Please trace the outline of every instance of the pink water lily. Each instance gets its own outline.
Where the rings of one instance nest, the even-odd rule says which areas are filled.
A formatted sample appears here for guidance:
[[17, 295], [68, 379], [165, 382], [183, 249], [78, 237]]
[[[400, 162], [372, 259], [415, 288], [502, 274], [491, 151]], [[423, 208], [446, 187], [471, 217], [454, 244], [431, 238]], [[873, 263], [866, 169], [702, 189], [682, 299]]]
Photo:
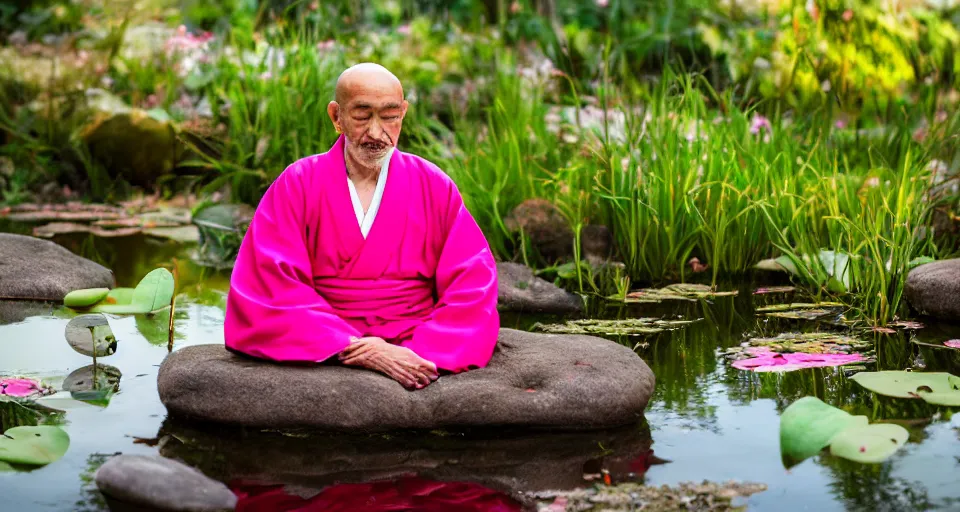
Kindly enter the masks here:
[[960, 339], [952, 339], [954, 340], [949, 340], [944, 342], [944, 345], [948, 347], [953, 348], [960, 349]]
[[784, 372], [807, 368], [838, 366], [863, 361], [861, 354], [817, 354], [795, 353], [774, 353], [768, 349], [761, 348], [747, 351], [757, 357], [735, 361], [732, 365], [736, 369], [758, 372]]
[[29, 397], [35, 395], [43, 394], [44, 390], [39, 383], [30, 379], [22, 378], [4, 378], [0, 380], [0, 395], [4, 395], [18, 398]]

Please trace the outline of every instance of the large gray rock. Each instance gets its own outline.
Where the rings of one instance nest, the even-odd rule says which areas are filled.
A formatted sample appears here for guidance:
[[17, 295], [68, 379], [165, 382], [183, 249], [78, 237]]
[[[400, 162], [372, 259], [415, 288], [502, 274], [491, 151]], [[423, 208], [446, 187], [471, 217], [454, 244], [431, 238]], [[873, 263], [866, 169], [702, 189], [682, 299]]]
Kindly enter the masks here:
[[110, 499], [119, 502], [119, 506], [111, 506], [111, 509], [152, 510], [194, 512], [233, 511], [236, 505], [236, 496], [224, 484], [209, 478], [196, 469], [173, 460], [158, 456], [120, 455], [110, 459], [96, 471], [95, 478], [98, 489]]
[[922, 265], [915, 268], [909, 273], [904, 290], [906, 298], [911, 305], [922, 314], [954, 322], [960, 322], [960, 259], [950, 259]]
[[336, 431], [371, 432], [410, 428], [423, 429], [487, 426], [509, 426], [590, 429], [620, 426], [638, 421], [653, 391], [655, 379], [647, 364], [629, 348], [598, 337], [540, 334], [503, 328], [493, 358], [486, 367], [443, 377], [424, 389], [412, 392], [380, 373], [336, 365], [299, 366], [274, 364], [235, 355], [219, 344], [187, 347], [168, 355], [158, 371], [159, 396], [173, 417], [255, 427], [282, 428], [309, 427]]
[[112, 271], [94, 262], [76, 255], [65, 248], [53, 242], [32, 237], [6, 233], [0, 233], [0, 299], [9, 299], [62, 301], [65, 294], [77, 289], [106, 287], [111, 288], [115, 286], [115, 279]]
[[569, 314], [580, 314], [583, 309], [583, 300], [576, 295], [566, 291], [545, 280], [534, 275], [533, 270], [524, 265], [510, 262], [498, 262], [497, 266], [498, 278], [498, 306], [499, 310], [529, 313]]

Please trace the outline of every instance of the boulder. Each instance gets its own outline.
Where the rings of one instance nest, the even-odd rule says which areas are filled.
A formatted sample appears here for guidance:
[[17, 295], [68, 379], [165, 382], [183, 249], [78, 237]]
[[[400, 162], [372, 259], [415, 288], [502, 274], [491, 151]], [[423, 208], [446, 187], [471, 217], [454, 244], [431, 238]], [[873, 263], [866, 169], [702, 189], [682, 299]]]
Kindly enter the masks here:
[[76, 255], [65, 248], [53, 242], [23, 235], [0, 233], [0, 299], [40, 300], [47, 301], [61, 301], [68, 292], [79, 289], [107, 287], [111, 288], [115, 286], [115, 278], [112, 271], [94, 262]]
[[502, 329], [494, 354], [488, 366], [453, 375], [444, 375], [425, 389], [410, 392], [388, 377], [375, 372], [333, 364], [315, 365], [282, 365], [240, 356], [217, 344], [186, 347], [172, 353], [163, 362], [158, 373], [158, 394], [172, 417], [218, 423], [280, 429], [305, 427], [331, 431], [374, 432], [402, 429], [420, 429], [515, 426], [528, 428], [583, 429], [611, 428], [639, 421], [654, 388], [655, 377], [644, 361], [630, 349], [609, 340], [588, 336], [553, 335]]
[[512, 232], [523, 232], [529, 239], [531, 244], [547, 262], [553, 262], [572, 256], [574, 235], [568, 221], [554, 204], [544, 199], [535, 198], [526, 200], [514, 208], [504, 220], [505, 226]]
[[545, 280], [534, 275], [533, 270], [524, 265], [510, 262], [498, 262], [497, 266], [498, 278], [498, 306], [499, 310], [530, 313], [567, 314], [579, 314], [584, 308], [583, 300], [578, 296], [564, 290]]
[[917, 266], [909, 273], [904, 290], [905, 295], [909, 303], [920, 313], [941, 319], [955, 322], [960, 321], [960, 259], [950, 259]]
[[145, 187], [154, 186], [158, 177], [172, 172], [186, 150], [177, 138], [178, 128], [162, 110], [147, 111], [127, 106], [123, 101], [107, 92], [96, 89], [86, 91], [89, 120], [78, 132], [78, 136], [89, 148], [91, 156], [105, 168], [112, 178], [121, 177], [131, 184]]
[[235, 495], [223, 484], [207, 477], [200, 471], [176, 461], [158, 456], [120, 455], [110, 459], [97, 470], [95, 479], [98, 489], [118, 506], [111, 503], [111, 509], [206, 512], [233, 511], [237, 501]]

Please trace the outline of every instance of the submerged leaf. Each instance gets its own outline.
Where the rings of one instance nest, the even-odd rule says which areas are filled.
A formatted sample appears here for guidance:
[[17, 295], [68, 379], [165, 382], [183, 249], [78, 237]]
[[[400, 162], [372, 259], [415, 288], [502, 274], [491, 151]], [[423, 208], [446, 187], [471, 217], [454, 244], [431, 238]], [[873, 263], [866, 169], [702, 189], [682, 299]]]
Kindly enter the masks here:
[[831, 406], [812, 396], [808, 396], [797, 400], [784, 410], [780, 418], [780, 444], [781, 454], [786, 466], [790, 467], [818, 453], [830, 444], [832, 439], [839, 433], [848, 428], [868, 425], [868, 419], [864, 416], [853, 416], [842, 410]]
[[894, 424], [872, 424], [848, 428], [837, 433], [831, 441], [830, 446], [830, 453], [836, 456], [863, 463], [879, 463], [893, 455], [909, 438], [909, 433], [904, 427]]
[[778, 293], [787, 293], [795, 291], [797, 287], [789, 286], [773, 286], [771, 287], [765, 287], [757, 288], [754, 292], [755, 295], [767, 294]]
[[58, 426], [21, 426], [8, 429], [0, 438], [0, 461], [17, 464], [36, 465], [44, 465], [56, 461], [66, 453], [70, 440], [66, 432]]
[[861, 372], [854, 375], [851, 379], [870, 391], [887, 396], [902, 398], [920, 398], [934, 405], [960, 406], [960, 378], [946, 372], [917, 372], [895, 371], [882, 371], [878, 372]]

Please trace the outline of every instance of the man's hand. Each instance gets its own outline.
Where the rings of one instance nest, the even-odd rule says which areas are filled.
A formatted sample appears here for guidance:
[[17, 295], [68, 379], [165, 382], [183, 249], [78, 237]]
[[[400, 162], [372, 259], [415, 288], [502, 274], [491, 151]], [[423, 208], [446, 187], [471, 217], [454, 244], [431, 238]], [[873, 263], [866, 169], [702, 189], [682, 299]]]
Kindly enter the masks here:
[[435, 364], [422, 358], [408, 348], [391, 344], [378, 337], [353, 338], [351, 345], [339, 353], [339, 359], [343, 364], [363, 367], [383, 373], [392, 378], [408, 389], [422, 389], [438, 378], [438, 372]]

